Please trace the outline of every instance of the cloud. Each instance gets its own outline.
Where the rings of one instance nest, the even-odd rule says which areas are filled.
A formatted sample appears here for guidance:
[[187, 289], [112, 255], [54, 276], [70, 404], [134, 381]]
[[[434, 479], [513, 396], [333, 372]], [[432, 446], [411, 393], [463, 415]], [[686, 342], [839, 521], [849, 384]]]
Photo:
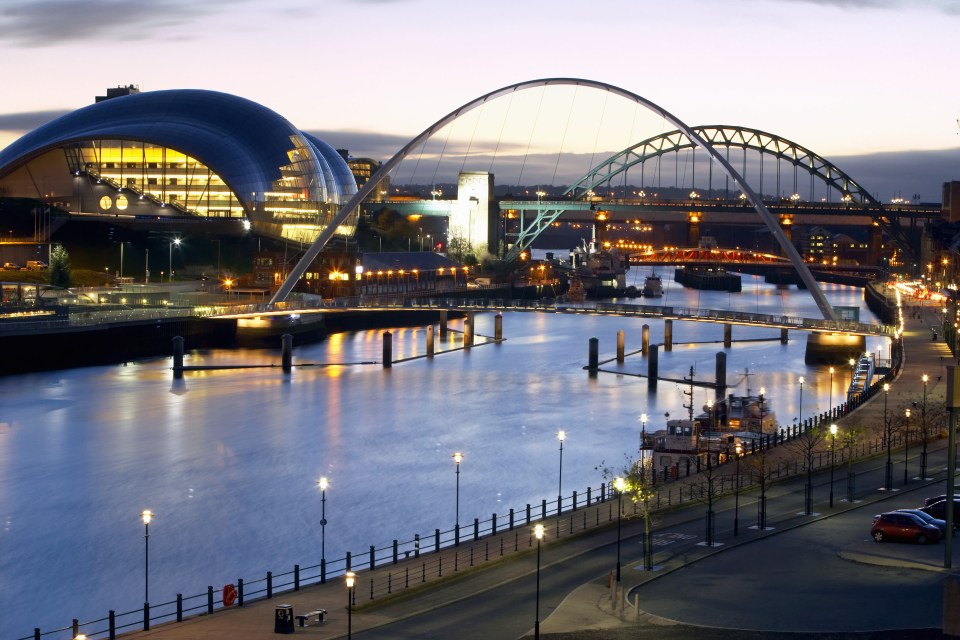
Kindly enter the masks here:
[[56, 46], [68, 42], [95, 40], [107, 37], [124, 40], [142, 39], [145, 34], [153, 30], [188, 24], [205, 15], [230, 8], [226, 0], [216, 0], [200, 3], [183, 0], [155, 0], [149, 3], [138, 0], [102, 0], [94, 3], [74, 0], [0, 0], [0, 40], [28, 47]]
[[5, 131], [19, 133], [24, 133], [32, 130], [44, 124], [69, 112], [70, 111], [37, 111], [33, 112], [27, 112], [7, 114], [0, 114], [0, 131]]
[[367, 157], [381, 161], [386, 161], [412, 140], [414, 136], [409, 136], [354, 130], [338, 131], [304, 130], [337, 149], [347, 149], [352, 157]]
[[960, 0], [774, 0], [778, 2], [787, 2], [813, 4], [824, 6], [832, 6], [847, 9], [883, 9], [926, 8], [954, 15], [960, 15]]

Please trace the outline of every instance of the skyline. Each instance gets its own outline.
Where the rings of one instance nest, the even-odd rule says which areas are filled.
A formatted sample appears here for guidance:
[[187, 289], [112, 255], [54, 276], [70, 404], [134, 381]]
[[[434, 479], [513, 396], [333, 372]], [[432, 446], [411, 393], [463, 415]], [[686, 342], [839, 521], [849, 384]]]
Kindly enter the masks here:
[[952, 38], [960, 19], [960, 0], [736, 0], [719, 6], [706, 0], [679, 0], [667, 8], [651, 2], [603, 1], [587, 16], [575, 2], [529, 2], [516, 6], [494, 0], [464, 19], [437, 0], [329, 0], [313, 7], [299, 0], [215, 2], [196, 7], [179, 0], [166, 0], [147, 6], [132, 0], [93, 3], [70, 0], [0, 0], [0, 54], [17, 62], [6, 72], [7, 90], [0, 112], [0, 148], [55, 116], [89, 104], [108, 87], [135, 83], [144, 91], [177, 88], [201, 88], [231, 93], [264, 104], [304, 130], [354, 154], [384, 160], [441, 116], [484, 93], [515, 82], [544, 77], [578, 77], [610, 83], [650, 99], [690, 125], [740, 125], [774, 133], [824, 155], [885, 201], [898, 191], [908, 198], [919, 192], [923, 201], [940, 201], [940, 183], [960, 177], [960, 88], [951, 80], [960, 48]]

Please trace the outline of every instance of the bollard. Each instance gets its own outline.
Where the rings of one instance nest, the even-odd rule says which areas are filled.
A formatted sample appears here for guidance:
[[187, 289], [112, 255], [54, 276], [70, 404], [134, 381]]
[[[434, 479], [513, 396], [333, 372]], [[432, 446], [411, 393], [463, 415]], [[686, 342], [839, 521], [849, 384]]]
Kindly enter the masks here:
[[719, 352], [716, 354], [715, 367], [716, 392], [718, 396], [724, 396], [727, 384], [726, 370], [727, 372], [726, 361], [727, 356], [725, 352]]
[[463, 341], [463, 345], [465, 349], [469, 349], [473, 346], [474, 324], [472, 318], [468, 318], [464, 324]]
[[439, 332], [440, 338], [445, 338], [447, 334], [448, 311], [446, 309], [442, 309], [439, 313], [440, 317], [439, 322]]
[[284, 373], [290, 373], [292, 368], [292, 341], [293, 339], [291, 334], [283, 334], [281, 338], [281, 354], [282, 369]]
[[502, 341], [502, 313], [498, 313], [495, 317], [495, 333], [494, 337], [497, 342]]
[[725, 348], [730, 348], [732, 344], [732, 325], [728, 324], [723, 324], [723, 343]]
[[784, 328], [781, 328], [780, 333], [780, 340], [781, 344], [787, 344], [788, 342], [788, 329]]
[[652, 345], [650, 349], [648, 364], [648, 389], [656, 391], [658, 378], [658, 349], [657, 345]]
[[177, 336], [172, 339], [173, 345], [173, 375], [174, 379], [183, 379], [184, 344], [184, 338], [181, 336]]
[[428, 325], [426, 333], [426, 354], [428, 358], [432, 358], [434, 356], [435, 348], [434, 329], [433, 325]]
[[672, 351], [673, 337], [673, 322], [670, 318], [664, 321], [664, 350], [668, 352]]
[[392, 368], [392, 332], [383, 332], [382, 336], [383, 340], [383, 353], [382, 364], [383, 368]]
[[617, 335], [617, 354], [616, 358], [618, 363], [624, 363], [625, 341], [624, 334], [623, 330], [618, 330]]
[[649, 351], [649, 331], [650, 333], [649, 325], [645, 324], [642, 327], [642, 336], [641, 353], [643, 356], [647, 356]]
[[590, 372], [591, 377], [596, 376], [599, 364], [599, 343], [598, 338], [592, 336], [589, 340], [588, 371]]

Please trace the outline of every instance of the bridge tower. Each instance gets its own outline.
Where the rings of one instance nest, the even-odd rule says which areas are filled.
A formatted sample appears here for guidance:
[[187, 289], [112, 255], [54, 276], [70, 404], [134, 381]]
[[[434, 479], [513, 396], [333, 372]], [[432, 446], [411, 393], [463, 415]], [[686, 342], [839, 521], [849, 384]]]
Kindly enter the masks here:
[[702, 213], [698, 211], [690, 211], [688, 214], [687, 237], [687, 247], [699, 247], [701, 230], [700, 223], [702, 219]]
[[476, 172], [464, 171], [459, 174], [458, 183], [457, 199], [453, 205], [449, 222], [450, 236], [459, 238], [466, 241], [474, 251], [496, 252], [496, 229], [497, 217], [491, 206], [494, 202], [494, 175], [488, 172]]
[[[779, 216], [780, 225], [788, 241], [792, 242], [793, 214], [789, 213], [784, 213]], [[785, 250], [781, 249], [779, 255], [782, 257], [787, 257]]]
[[882, 252], [883, 231], [877, 222], [873, 222], [869, 229], [868, 240], [868, 264], [879, 265]]

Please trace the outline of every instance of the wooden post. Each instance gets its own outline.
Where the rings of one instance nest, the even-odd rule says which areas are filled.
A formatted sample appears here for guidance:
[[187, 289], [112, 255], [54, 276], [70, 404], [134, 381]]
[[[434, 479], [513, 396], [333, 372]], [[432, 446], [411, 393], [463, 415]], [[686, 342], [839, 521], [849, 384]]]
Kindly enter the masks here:
[[382, 367], [385, 368], [392, 368], [392, 332], [383, 332], [382, 337], [383, 341], [382, 350], [383, 348]]
[[441, 339], [446, 337], [447, 333], [448, 311], [445, 309], [441, 309], [439, 312], [440, 317], [439, 322], [439, 334]]
[[589, 342], [588, 369], [591, 377], [596, 376], [598, 368], [599, 358], [599, 340], [595, 337], [590, 337]]
[[649, 334], [650, 330], [649, 325], [645, 324], [642, 327], [642, 339], [641, 352], [643, 356], [647, 356], [649, 351]]
[[668, 352], [672, 351], [673, 333], [673, 322], [670, 318], [664, 321], [664, 350]]
[[183, 379], [184, 344], [184, 338], [181, 336], [177, 336], [172, 339], [173, 345], [173, 379]]
[[283, 334], [281, 338], [282, 359], [282, 369], [284, 373], [290, 373], [292, 369], [292, 342], [293, 338], [291, 334]]
[[618, 330], [617, 335], [617, 363], [623, 363], [624, 361], [625, 344], [624, 331], [622, 330]]
[[725, 348], [730, 348], [732, 344], [732, 326], [729, 324], [723, 324], [723, 343]]
[[502, 340], [502, 313], [498, 312], [495, 318], [495, 340], [500, 341]]
[[658, 355], [659, 351], [657, 345], [652, 345], [650, 348], [648, 363], [648, 389], [656, 391], [658, 378]]
[[426, 354], [428, 358], [432, 358], [434, 355], [435, 348], [434, 329], [433, 325], [428, 325], [426, 333]]

